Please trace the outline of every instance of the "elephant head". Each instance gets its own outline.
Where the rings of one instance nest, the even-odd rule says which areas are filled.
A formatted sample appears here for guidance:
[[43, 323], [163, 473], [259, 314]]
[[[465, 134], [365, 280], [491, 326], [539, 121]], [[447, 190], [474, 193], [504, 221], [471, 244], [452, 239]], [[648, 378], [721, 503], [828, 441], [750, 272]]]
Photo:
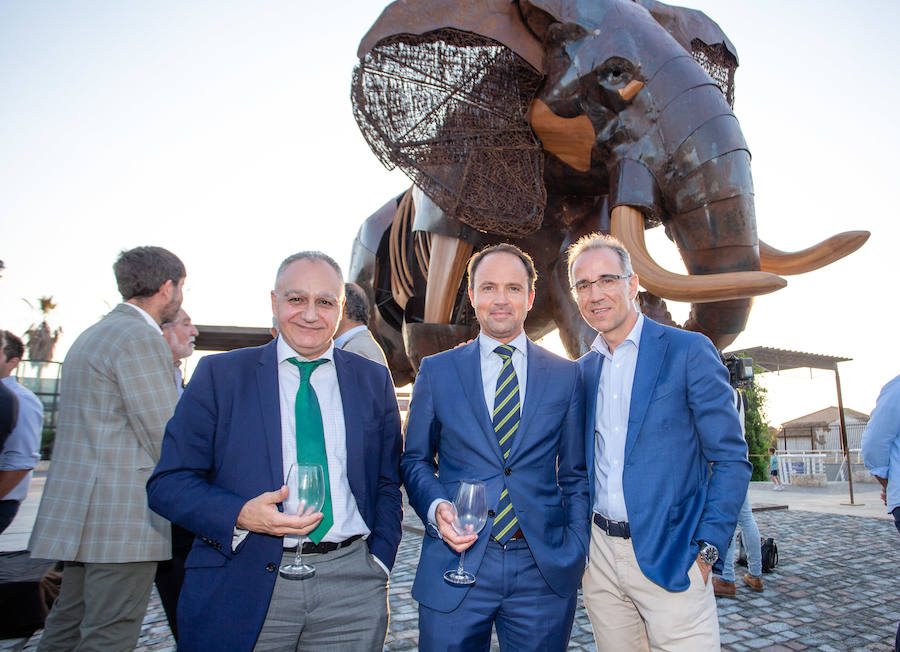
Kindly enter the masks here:
[[[701, 13], [646, 0], [403, 0], [388, 7], [361, 43], [353, 93], [357, 119], [372, 147], [387, 165], [399, 164], [445, 213], [485, 232], [516, 238], [539, 229], [568, 230], [562, 244], [583, 232], [600, 228], [619, 237], [630, 251], [642, 285], [658, 297], [693, 303], [686, 327], [706, 334], [723, 348], [745, 327], [753, 297], [786, 286], [780, 275], [807, 272], [847, 255], [865, 243], [868, 232], [842, 233], [801, 253], [785, 254], [758, 241], [749, 151], [729, 102], [737, 59], [734, 48], [715, 23]], [[402, 98], [390, 89], [400, 74], [399, 60], [420, 44], [453, 43], [453, 48], [482, 52], [450, 79], [441, 78], [441, 68], [415, 70], [421, 93]], [[689, 275], [671, 273], [655, 263], [644, 246], [643, 229], [661, 224], [679, 249]], [[573, 224], [545, 212], [546, 206], [600, 196], [609, 213]], [[471, 127], [473, 114], [489, 116], [508, 139]], [[721, 73], [715, 82], [697, 59], [705, 61]], [[503, 101], [489, 101], [497, 87], [504, 90]], [[413, 116], [397, 119], [412, 106]], [[373, 62], [382, 55], [390, 64]]]

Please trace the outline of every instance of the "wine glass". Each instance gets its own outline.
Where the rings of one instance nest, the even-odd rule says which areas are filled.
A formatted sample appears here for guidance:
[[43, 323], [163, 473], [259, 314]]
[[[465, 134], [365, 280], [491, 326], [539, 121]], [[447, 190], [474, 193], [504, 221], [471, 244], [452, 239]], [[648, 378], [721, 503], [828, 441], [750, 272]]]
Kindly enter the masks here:
[[[485, 486], [483, 482], [475, 480], [460, 481], [453, 504], [456, 517], [452, 523], [453, 529], [460, 535], [478, 534], [484, 526], [487, 519], [487, 508], [485, 496]], [[474, 583], [475, 575], [464, 570], [464, 564], [465, 550], [460, 553], [460, 559], [457, 569], [444, 572], [444, 579], [451, 584], [462, 585], [468, 585]]]
[[[292, 464], [285, 482], [289, 489], [289, 495], [284, 504], [284, 512], [301, 516], [309, 515], [319, 511], [323, 506], [325, 490], [324, 483], [324, 471], [321, 465]], [[315, 576], [315, 567], [302, 563], [301, 552], [304, 537], [299, 537], [297, 550], [293, 563], [286, 564], [280, 567], [279, 572], [281, 577], [293, 580], [302, 580]]]

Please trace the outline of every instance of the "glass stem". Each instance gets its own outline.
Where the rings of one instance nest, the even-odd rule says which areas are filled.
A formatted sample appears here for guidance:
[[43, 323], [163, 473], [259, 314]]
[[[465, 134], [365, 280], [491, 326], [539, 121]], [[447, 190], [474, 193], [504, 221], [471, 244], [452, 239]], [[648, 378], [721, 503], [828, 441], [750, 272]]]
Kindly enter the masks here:
[[465, 550], [463, 550], [460, 554], [460, 558], [457, 571], [457, 575], [462, 575], [464, 571], [464, 564]]
[[296, 567], [302, 566], [301, 549], [303, 544], [298, 541], [298, 545], [293, 565]]

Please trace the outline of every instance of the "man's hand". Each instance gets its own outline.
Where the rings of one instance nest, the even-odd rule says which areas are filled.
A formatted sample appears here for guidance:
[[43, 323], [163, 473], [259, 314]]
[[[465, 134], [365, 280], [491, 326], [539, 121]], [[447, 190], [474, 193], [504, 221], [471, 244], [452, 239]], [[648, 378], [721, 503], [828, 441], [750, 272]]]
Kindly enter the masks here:
[[708, 584], [708, 580], [712, 567], [700, 558], [698, 553], [697, 563], [703, 577], [704, 585]]
[[881, 498], [886, 506], [887, 499], [886, 492], [887, 491], [888, 479], [877, 476], [873, 476], [881, 485], [882, 489]]
[[237, 528], [259, 533], [277, 536], [294, 535], [306, 535], [316, 527], [323, 517], [321, 511], [302, 516], [284, 514], [278, 510], [277, 504], [287, 499], [289, 492], [287, 486], [282, 486], [280, 490], [264, 493], [250, 500], [244, 504], [238, 516], [236, 524]]
[[456, 516], [455, 510], [451, 503], [445, 501], [439, 504], [435, 511], [435, 519], [438, 525], [438, 529], [442, 536], [445, 543], [456, 552], [460, 553], [472, 546], [478, 538], [478, 534], [459, 536], [453, 528], [452, 524]]

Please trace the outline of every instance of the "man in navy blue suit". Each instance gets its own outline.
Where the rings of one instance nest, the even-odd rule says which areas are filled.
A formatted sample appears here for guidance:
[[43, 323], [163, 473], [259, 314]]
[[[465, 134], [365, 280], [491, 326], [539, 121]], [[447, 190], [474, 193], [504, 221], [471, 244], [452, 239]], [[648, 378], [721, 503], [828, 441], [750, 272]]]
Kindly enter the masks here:
[[[577, 366], [531, 343], [522, 329], [534, 299], [535, 270], [530, 257], [512, 245], [501, 244], [476, 253], [468, 263], [468, 293], [482, 331], [470, 344], [423, 359], [413, 390], [401, 465], [411, 504], [427, 526], [412, 594], [419, 603], [420, 650], [488, 650], [494, 625], [502, 650], [566, 650], [573, 620], [577, 588], [585, 566], [589, 529], [588, 489], [583, 440], [583, 392]], [[479, 534], [458, 535], [451, 526], [455, 514], [451, 503], [460, 481], [475, 479], [486, 484], [487, 523]], [[456, 567], [463, 550], [465, 569], [475, 575], [474, 585], [454, 585], [444, 581], [443, 572]]]
[[722, 568], [717, 551], [726, 551], [747, 489], [751, 470], [727, 372], [711, 342], [703, 335], [659, 325], [638, 312], [635, 301], [639, 285], [628, 254], [617, 239], [597, 234], [583, 237], [569, 251], [569, 279], [583, 318], [599, 333], [588, 353], [578, 361], [583, 374], [587, 420], [584, 433], [593, 513], [589, 564], [583, 580], [583, 594], [598, 650], [719, 650], [719, 634], [715, 600], [709, 574], [712, 567]]
[[[402, 505], [399, 487], [400, 419], [388, 370], [357, 355], [334, 349], [332, 339], [345, 302], [341, 270], [331, 258], [318, 252], [302, 252], [285, 259], [278, 271], [271, 301], [280, 336], [268, 345], [202, 358], [167, 427], [160, 461], [147, 486], [151, 509], [198, 535], [185, 563], [186, 576], [178, 604], [179, 650], [361, 650], [382, 649], [388, 623], [387, 582], [401, 536]], [[326, 471], [326, 503], [319, 514], [298, 514], [283, 483], [292, 464], [310, 462], [319, 453]], [[292, 561], [299, 544], [304, 560], [317, 568], [313, 578], [295, 581], [279, 575], [279, 566]]]

